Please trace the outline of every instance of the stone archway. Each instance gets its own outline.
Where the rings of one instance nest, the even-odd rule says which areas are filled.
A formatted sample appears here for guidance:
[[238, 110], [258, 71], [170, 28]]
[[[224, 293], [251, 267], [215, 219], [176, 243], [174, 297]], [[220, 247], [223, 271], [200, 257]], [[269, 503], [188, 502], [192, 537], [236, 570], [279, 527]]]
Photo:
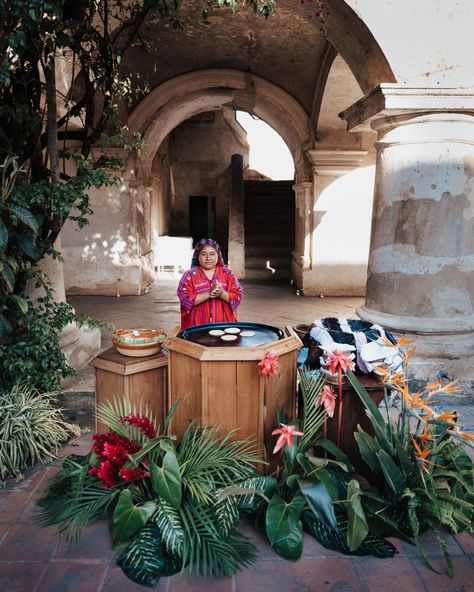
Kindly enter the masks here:
[[160, 145], [172, 130], [183, 121], [199, 113], [206, 111], [219, 110], [225, 107], [244, 110], [253, 113], [273, 127], [286, 143], [293, 157], [297, 179], [304, 181], [310, 179], [310, 165], [304, 152], [314, 144], [314, 136], [307, 113], [294, 98], [277, 86], [259, 77], [238, 71], [223, 69], [211, 69], [183, 74], [158, 86], [138, 105], [129, 118], [128, 125], [131, 133], [140, 132], [149, 150], [137, 157], [137, 170], [140, 181], [148, 184], [153, 158]]

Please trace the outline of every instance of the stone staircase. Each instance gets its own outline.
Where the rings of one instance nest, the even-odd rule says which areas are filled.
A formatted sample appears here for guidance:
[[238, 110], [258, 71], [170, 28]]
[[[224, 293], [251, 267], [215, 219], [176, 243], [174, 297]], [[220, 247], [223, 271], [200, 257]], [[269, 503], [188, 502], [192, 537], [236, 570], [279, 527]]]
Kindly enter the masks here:
[[294, 247], [295, 219], [294, 193], [292, 187], [294, 181], [246, 181], [244, 186], [245, 198], [244, 216], [245, 220], [245, 275], [246, 281], [258, 281], [289, 282], [291, 274], [291, 253]]

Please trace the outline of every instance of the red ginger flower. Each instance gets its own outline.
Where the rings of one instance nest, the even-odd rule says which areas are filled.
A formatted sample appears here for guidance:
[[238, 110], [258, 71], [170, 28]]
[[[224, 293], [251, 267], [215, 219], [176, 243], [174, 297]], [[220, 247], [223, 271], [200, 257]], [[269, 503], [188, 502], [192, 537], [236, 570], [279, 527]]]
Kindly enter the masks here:
[[141, 430], [141, 432], [149, 438], [155, 438], [157, 434], [154, 426], [152, 421], [146, 416], [129, 415], [124, 417], [120, 420], [122, 424], [126, 423], [129, 425], [137, 427]]
[[260, 376], [268, 376], [275, 375], [279, 369], [278, 354], [273, 350], [265, 352], [263, 357], [258, 363], [258, 367]]
[[139, 451], [141, 448], [141, 446], [135, 442], [128, 439], [128, 438], [120, 436], [113, 432], [109, 432], [104, 434], [95, 434], [91, 437], [97, 443], [92, 446], [92, 450], [98, 454], [98, 455], [103, 456], [104, 452], [104, 448], [105, 442], [116, 446], [120, 446], [126, 450], [126, 452], [132, 454]]
[[331, 374], [335, 374], [340, 369], [343, 373], [348, 369], [352, 370], [356, 369], [353, 360], [355, 356], [352, 354], [347, 355], [339, 350], [335, 350], [327, 355], [325, 362], [328, 367]]
[[150, 473], [140, 468], [120, 468], [120, 474], [125, 480], [130, 481], [136, 481], [141, 479], [150, 475]]
[[290, 425], [280, 424], [281, 428], [276, 429], [272, 431], [272, 435], [280, 434], [275, 446], [273, 453], [276, 453], [286, 445], [292, 448], [294, 440], [294, 436], [298, 435], [300, 436], [305, 435], [300, 431], [298, 431], [294, 425]]
[[333, 388], [327, 385], [324, 385], [320, 401], [320, 404], [323, 404], [326, 412], [328, 416], [332, 418], [334, 414], [335, 408], [335, 403], [337, 395], [334, 392]]
[[116, 445], [105, 442], [104, 444], [102, 456], [104, 457], [117, 467], [121, 467], [126, 461], [128, 457], [127, 452], [124, 447], [120, 445]]
[[97, 478], [101, 479], [103, 482], [100, 487], [106, 488], [110, 488], [114, 486], [119, 483], [119, 477], [118, 470], [111, 462], [107, 460], [103, 460], [100, 465], [96, 473]]

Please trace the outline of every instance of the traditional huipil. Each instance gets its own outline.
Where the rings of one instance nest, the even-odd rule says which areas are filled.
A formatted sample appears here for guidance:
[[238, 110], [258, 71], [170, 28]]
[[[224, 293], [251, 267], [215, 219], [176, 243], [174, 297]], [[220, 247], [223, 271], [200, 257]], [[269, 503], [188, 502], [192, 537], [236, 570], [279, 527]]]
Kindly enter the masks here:
[[[195, 265], [183, 274], [179, 284], [177, 293], [181, 303], [181, 329], [200, 324], [219, 322], [232, 322], [237, 321], [236, 310], [243, 297], [243, 290], [236, 277], [229, 267], [224, 266], [219, 246], [213, 241], [208, 240], [205, 244], [209, 244], [216, 248], [219, 258], [215, 269], [213, 278], [209, 279], [199, 265]], [[211, 290], [217, 280], [225, 291], [229, 293], [229, 303], [219, 298], [211, 298], [195, 306], [196, 295]], [[197, 261], [197, 257], [193, 257], [193, 264]]]

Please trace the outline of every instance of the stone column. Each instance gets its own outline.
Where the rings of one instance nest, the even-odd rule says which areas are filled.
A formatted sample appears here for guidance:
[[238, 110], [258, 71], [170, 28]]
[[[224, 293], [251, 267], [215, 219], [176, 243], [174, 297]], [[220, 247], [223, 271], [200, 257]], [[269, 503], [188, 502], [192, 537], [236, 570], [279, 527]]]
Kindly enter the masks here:
[[313, 183], [309, 182], [297, 182], [293, 187], [295, 194], [295, 247], [292, 253], [292, 277], [299, 289], [303, 291], [303, 273], [311, 268], [311, 245], [313, 222]]
[[[68, 364], [77, 370], [86, 364], [99, 353], [101, 346], [101, 335], [99, 329], [95, 328], [79, 327], [75, 322], [69, 324], [62, 330], [60, 338], [60, 348]], [[48, 278], [53, 288], [56, 302], [65, 302], [65, 293], [63, 263], [48, 256], [39, 263], [42, 270]], [[34, 288], [30, 290], [29, 296], [33, 301], [42, 296], [44, 292], [41, 288]], [[54, 246], [56, 250], [61, 251], [61, 245], [59, 237]]]
[[231, 158], [231, 193], [229, 203], [229, 222], [228, 245], [228, 251], [229, 265], [238, 278], [242, 279], [245, 278], [245, 235], [244, 212], [244, 190], [243, 167], [243, 156], [239, 154], [234, 154]]
[[372, 232], [365, 304], [357, 312], [362, 318], [382, 325], [395, 331], [416, 334], [418, 345], [415, 375], [420, 378], [433, 378], [432, 373], [442, 369], [451, 377], [461, 379], [465, 386], [474, 384], [474, 184], [474, 117], [461, 113], [440, 112], [436, 113], [410, 113], [374, 118], [372, 128], [378, 132], [376, 175]]

